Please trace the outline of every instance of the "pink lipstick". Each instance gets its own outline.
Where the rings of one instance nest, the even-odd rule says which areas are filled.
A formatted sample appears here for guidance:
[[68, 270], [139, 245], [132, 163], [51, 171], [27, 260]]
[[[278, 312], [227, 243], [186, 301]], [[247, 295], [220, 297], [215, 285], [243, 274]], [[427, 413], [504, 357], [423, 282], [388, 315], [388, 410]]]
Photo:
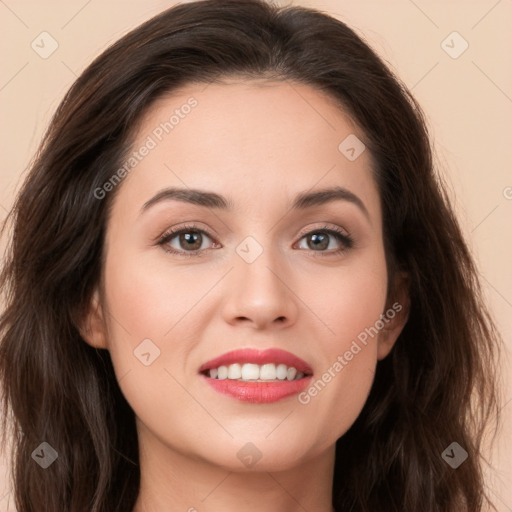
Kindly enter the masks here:
[[253, 403], [271, 403], [301, 392], [308, 386], [312, 378], [313, 371], [310, 365], [300, 358], [289, 352], [278, 349], [257, 350], [253, 349], [239, 349], [224, 354], [205, 363], [199, 368], [199, 372], [209, 386], [216, 391], [242, 401]]

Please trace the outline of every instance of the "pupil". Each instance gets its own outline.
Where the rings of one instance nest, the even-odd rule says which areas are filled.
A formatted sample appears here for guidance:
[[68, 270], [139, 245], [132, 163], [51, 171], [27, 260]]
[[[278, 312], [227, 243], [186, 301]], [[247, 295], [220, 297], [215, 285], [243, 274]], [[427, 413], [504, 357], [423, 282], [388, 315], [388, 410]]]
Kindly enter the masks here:
[[194, 234], [188, 233], [187, 233], [183, 235], [186, 241], [187, 241], [187, 245], [191, 246], [195, 244], [193, 243], [197, 243], [197, 239], [199, 235], [198, 233], [192, 233]]
[[328, 244], [326, 246], [325, 241], [327, 240], [327, 236], [324, 234], [314, 234], [312, 235], [314, 247], [318, 248], [318, 247], [322, 248], [326, 248]]

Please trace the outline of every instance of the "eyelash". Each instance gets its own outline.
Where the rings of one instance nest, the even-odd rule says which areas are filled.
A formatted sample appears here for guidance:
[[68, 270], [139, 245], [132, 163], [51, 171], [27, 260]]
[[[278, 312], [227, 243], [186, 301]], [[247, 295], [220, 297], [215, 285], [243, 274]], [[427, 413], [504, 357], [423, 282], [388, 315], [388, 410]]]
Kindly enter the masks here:
[[[213, 237], [205, 230], [193, 225], [187, 225], [181, 228], [167, 231], [158, 239], [157, 245], [161, 246], [166, 252], [180, 256], [187, 257], [197, 256], [201, 257], [207, 252], [206, 250], [184, 251], [178, 251], [167, 246], [167, 243], [180, 234], [193, 232], [205, 234], [213, 241]], [[318, 228], [307, 232], [301, 235], [300, 240], [307, 236], [312, 234], [323, 233], [334, 236], [343, 246], [331, 252], [321, 251], [313, 251], [315, 257], [319, 256], [321, 257], [334, 256], [338, 255], [354, 246], [354, 241], [352, 237], [337, 229], [325, 226], [322, 228]]]

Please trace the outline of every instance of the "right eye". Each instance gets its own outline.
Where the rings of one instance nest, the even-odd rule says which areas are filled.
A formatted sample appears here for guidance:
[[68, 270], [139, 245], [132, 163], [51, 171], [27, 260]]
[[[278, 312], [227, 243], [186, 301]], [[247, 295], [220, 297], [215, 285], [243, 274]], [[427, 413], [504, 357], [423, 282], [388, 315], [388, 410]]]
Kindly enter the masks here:
[[[205, 247], [203, 247], [204, 237], [205, 237], [211, 240], [211, 236], [204, 230], [192, 225], [193, 226], [187, 226], [177, 229], [173, 229], [168, 231], [162, 235], [157, 244], [162, 246], [166, 252], [186, 256], [203, 255]], [[172, 246], [171, 243], [176, 239], [178, 247]], [[217, 247], [220, 245], [215, 243]]]

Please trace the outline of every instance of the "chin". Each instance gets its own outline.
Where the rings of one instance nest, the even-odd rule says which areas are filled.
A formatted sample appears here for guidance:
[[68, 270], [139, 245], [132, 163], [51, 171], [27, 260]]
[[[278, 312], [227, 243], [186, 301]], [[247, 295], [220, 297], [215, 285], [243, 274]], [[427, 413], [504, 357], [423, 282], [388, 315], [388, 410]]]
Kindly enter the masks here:
[[210, 463], [223, 468], [228, 471], [243, 473], [248, 472], [274, 472], [285, 471], [306, 463], [308, 458], [308, 451], [305, 447], [303, 442], [292, 443], [287, 442], [285, 446], [281, 437], [271, 441], [262, 437], [261, 442], [257, 439], [249, 440], [249, 438], [244, 436], [248, 440], [240, 441], [234, 440], [224, 447], [225, 449], [222, 454], [218, 452], [207, 458]]

